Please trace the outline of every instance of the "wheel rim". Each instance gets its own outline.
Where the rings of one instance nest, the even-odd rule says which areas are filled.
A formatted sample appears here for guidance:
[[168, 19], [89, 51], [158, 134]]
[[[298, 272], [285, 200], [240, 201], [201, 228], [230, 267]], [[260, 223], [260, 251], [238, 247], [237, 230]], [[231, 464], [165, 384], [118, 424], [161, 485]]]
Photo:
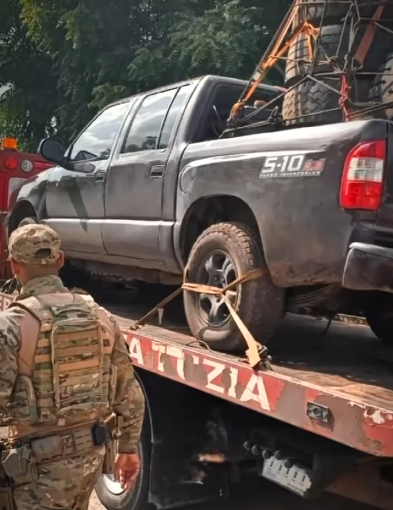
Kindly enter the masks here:
[[[203, 284], [220, 288], [224, 288], [238, 278], [237, 271], [234, 263], [227, 253], [217, 250], [208, 254], [202, 262], [197, 272], [197, 282]], [[202, 317], [209, 326], [218, 328], [222, 326], [230, 320], [231, 315], [225, 302], [221, 297], [208, 294], [198, 294], [198, 302]], [[236, 308], [239, 292], [238, 288], [235, 290], [230, 290], [226, 292], [226, 296], [230, 300], [232, 307]]]
[[[103, 484], [108, 491], [115, 496], [119, 497], [125, 494], [128, 494], [127, 501], [138, 485], [143, 467], [144, 462], [142, 449], [140, 444], [140, 442], [138, 446], [138, 450], [140, 461], [140, 471], [138, 476], [134, 485], [131, 489], [123, 489], [120, 483], [114, 479], [114, 475], [110, 474], [106, 474], [102, 475]], [[115, 443], [115, 453], [117, 453], [117, 440]]]
[[20, 227], [32, 224], [37, 224], [37, 220], [36, 222], [33, 218], [27, 217], [29, 218], [25, 218], [19, 223], [18, 228], [20, 228]]
[[107, 474], [103, 475], [103, 483], [108, 491], [112, 494], [116, 496], [120, 496], [126, 492], [126, 490], [122, 488], [119, 482], [115, 481], [113, 475], [110, 475]]

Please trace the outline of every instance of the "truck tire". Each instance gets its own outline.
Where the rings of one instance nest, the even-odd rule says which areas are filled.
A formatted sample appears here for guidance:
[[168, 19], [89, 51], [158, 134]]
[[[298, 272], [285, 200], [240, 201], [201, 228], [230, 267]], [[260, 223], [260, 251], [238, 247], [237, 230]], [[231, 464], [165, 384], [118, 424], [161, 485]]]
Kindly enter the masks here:
[[[351, 31], [348, 26], [343, 30], [342, 25], [331, 25], [322, 27], [318, 45], [318, 50], [313, 72], [314, 77], [318, 77], [318, 73], [328, 73], [334, 71], [334, 66], [326, 59], [335, 59], [341, 69], [344, 64], [346, 56], [351, 48], [355, 52], [363, 38], [366, 29], [366, 25], [360, 26], [357, 31], [353, 42], [351, 44]], [[299, 34], [289, 47], [285, 75], [285, 86], [288, 88], [305, 76], [310, 73], [311, 69], [307, 39], [304, 34]], [[369, 73], [377, 73], [393, 45], [393, 35], [381, 29], [376, 34], [372, 44], [366, 56], [363, 64], [362, 71]], [[355, 100], [362, 101], [367, 101], [368, 95], [368, 90], [363, 90], [363, 97], [352, 98]], [[359, 78], [358, 81], [364, 81]]]
[[369, 327], [376, 337], [387, 344], [393, 345], [393, 297], [389, 294], [385, 294], [381, 293], [372, 303], [366, 310], [365, 314]]
[[148, 432], [144, 425], [139, 445], [140, 467], [140, 473], [133, 488], [129, 490], [123, 490], [119, 483], [115, 482], [111, 476], [103, 475], [98, 482], [95, 488], [97, 496], [103, 506], [108, 510], [147, 510], [149, 507], [154, 508], [149, 504], [148, 499], [150, 472], [150, 440]]
[[[348, 44], [349, 30], [344, 30], [344, 37], [342, 43], [340, 44], [341, 37], [343, 29], [341, 25], [334, 25], [322, 27], [320, 36], [317, 56], [315, 62], [314, 71], [314, 75], [318, 73], [326, 73], [334, 71], [332, 65], [327, 62], [327, 59], [336, 56], [343, 59], [348, 50]], [[307, 36], [301, 32], [289, 47], [285, 73], [285, 87], [289, 88], [303, 77], [310, 73], [311, 67], [309, 61], [310, 59]]]
[[[371, 90], [369, 92], [369, 101], [377, 103], [388, 103], [393, 101], [393, 53], [390, 53], [381, 68], [373, 83]], [[391, 120], [393, 117], [393, 108], [388, 108], [390, 109], [380, 110], [372, 115], [375, 118], [386, 119]]]
[[[224, 287], [246, 272], [260, 268], [264, 270], [264, 276], [245, 283], [235, 291], [227, 294], [239, 315], [256, 340], [264, 344], [268, 341], [273, 332], [278, 321], [282, 315], [284, 306], [284, 289], [276, 287], [272, 282], [261, 246], [252, 229], [248, 226], [236, 223], [220, 223], [210, 227], [201, 234], [192, 248], [188, 261], [186, 278], [188, 282]], [[247, 346], [241, 333], [233, 320], [225, 304], [216, 297], [185, 291], [184, 296], [185, 312], [190, 329], [195, 338], [204, 341], [213, 349], [225, 352], [235, 352], [244, 350]]]
[[[319, 27], [323, 17], [323, 25], [342, 23], [344, 18], [348, 13], [351, 6], [352, 2], [339, 0], [327, 0], [325, 11], [325, 2], [322, 0], [302, 0], [299, 6], [293, 23], [292, 28], [295, 29], [304, 24], [305, 21], [311, 22], [314, 26]], [[360, 2], [359, 9], [360, 18], [372, 18], [377, 8], [374, 1], [369, 3], [365, 2]], [[392, 19], [393, 15], [393, 6], [389, 1], [385, 8], [382, 20]]]
[[27, 217], [23, 219], [22, 219], [18, 225], [18, 228], [23, 226], [33, 224], [37, 224], [38, 222], [37, 218], [33, 217]]
[[324, 2], [320, 0], [302, 0], [298, 8], [293, 24], [292, 28], [295, 29], [302, 25], [307, 21], [312, 23], [318, 28], [324, 14], [324, 24], [340, 23], [349, 11], [349, 3], [342, 2], [335, 0], [327, 0], [326, 10], [324, 12]]
[[[338, 81], [325, 79], [322, 83], [316, 82], [309, 80], [299, 84], [294, 88], [285, 94], [283, 101], [282, 112], [283, 117], [287, 125], [318, 124], [322, 123], [336, 123], [344, 121], [343, 111], [340, 109], [333, 111], [326, 111], [339, 108], [339, 103], [340, 95], [329, 89], [324, 84], [325, 83], [339, 92], [339, 86]], [[296, 118], [303, 115], [306, 117]]]
[[[292, 90], [286, 93], [283, 99], [282, 114], [287, 125], [317, 124], [342, 122], [344, 119], [344, 112], [339, 106], [340, 95], [332, 90], [327, 88], [324, 84], [328, 85], [335, 90], [339, 91], [340, 87], [337, 81], [325, 79], [318, 82], [308, 80], [295, 86]], [[370, 92], [370, 81], [366, 79], [357, 79], [352, 85], [351, 94], [351, 98], [354, 103], [365, 103]], [[361, 117], [359, 115], [356, 120], [374, 118], [374, 114]], [[302, 115], [307, 115], [309, 116], [298, 119], [297, 118]], [[368, 105], [357, 107], [362, 109]]]

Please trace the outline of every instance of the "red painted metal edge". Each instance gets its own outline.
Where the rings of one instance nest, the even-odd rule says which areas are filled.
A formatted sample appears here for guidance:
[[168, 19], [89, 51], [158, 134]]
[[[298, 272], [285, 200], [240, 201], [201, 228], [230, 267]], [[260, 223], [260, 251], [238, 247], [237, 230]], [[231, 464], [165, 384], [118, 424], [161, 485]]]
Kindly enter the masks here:
[[[135, 366], [253, 410], [373, 455], [387, 457], [393, 456], [393, 401], [391, 410], [381, 408], [371, 402], [367, 405], [359, 399], [293, 378], [274, 371], [255, 371], [244, 362], [233, 357], [177, 342], [152, 338], [144, 334], [142, 329], [136, 332], [123, 331], [129, 345], [130, 354]], [[308, 415], [307, 406], [312, 403], [328, 408], [330, 412], [330, 418], [325, 423]]]

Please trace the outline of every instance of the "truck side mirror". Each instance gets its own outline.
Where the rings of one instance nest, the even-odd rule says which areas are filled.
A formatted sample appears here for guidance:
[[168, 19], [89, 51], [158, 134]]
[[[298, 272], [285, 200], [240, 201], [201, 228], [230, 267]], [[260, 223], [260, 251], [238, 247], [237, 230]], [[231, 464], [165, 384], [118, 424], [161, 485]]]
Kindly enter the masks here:
[[64, 150], [62, 142], [56, 139], [52, 138], [47, 138], [42, 140], [39, 146], [38, 152], [43, 158], [51, 163], [62, 165], [64, 162]]

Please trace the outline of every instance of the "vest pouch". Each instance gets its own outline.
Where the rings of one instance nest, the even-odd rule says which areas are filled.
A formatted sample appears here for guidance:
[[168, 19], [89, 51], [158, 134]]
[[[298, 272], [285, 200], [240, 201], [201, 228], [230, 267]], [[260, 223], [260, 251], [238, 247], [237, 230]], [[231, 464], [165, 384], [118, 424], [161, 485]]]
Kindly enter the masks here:
[[11, 487], [1, 487], [0, 485], [0, 510], [16, 510], [16, 507], [14, 501]]
[[1, 461], [4, 471], [7, 476], [13, 483], [13, 485], [17, 486], [37, 481], [38, 477], [38, 472], [34, 457], [33, 457], [30, 445], [24, 445], [2, 451]]
[[31, 448], [35, 462], [39, 464], [46, 461], [54, 459], [57, 457], [62, 457], [64, 454], [64, 438], [57, 435], [53, 435], [31, 440]]

